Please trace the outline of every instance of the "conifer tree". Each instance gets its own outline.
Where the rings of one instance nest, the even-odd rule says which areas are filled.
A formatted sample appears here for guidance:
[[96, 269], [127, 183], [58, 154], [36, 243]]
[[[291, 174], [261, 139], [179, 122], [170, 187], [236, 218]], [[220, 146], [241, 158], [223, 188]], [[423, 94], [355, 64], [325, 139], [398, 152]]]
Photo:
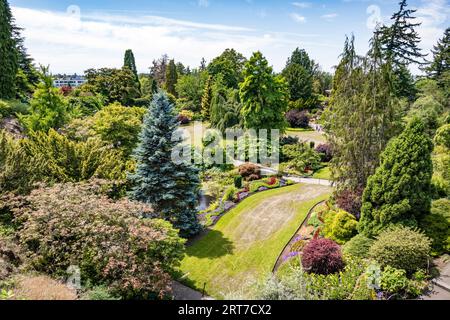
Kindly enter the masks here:
[[0, 0], [0, 99], [10, 99], [15, 98], [16, 93], [15, 88], [16, 75], [18, 70], [18, 54], [16, 46], [16, 42], [14, 39], [14, 30], [13, 19], [9, 5], [8, 0]]
[[168, 93], [173, 94], [176, 98], [177, 94], [176, 89], [176, 85], [178, 80], [178, 76], [177, 69], [176, 65], [173, 59], [171, 59], [167, 67], [166, 74], [166, 80], [165, 87]]
[[429, 77], [439, 80], [444, 74], [450, 70], [450, 27], [445, 30], [443, 38], [439, 40], [437, 44], [432, 49], [433, 58], [426, 70]]
[[161, 215], [179, 229], [182, 236], [189, 237], [198, 233], [201, 228], [197, 219], [197, 211], [200, 182], [197, 169], [190, 164], [184, 163], [178, 164], [172, 161], [172, 150], [181, 141], [174, 141], [172, 137], [178, 125], [173, 106], [165, 93], [159, 92], [154, 97], [144, 121], [139, 144], [134, 153], [137, 164], [136, 172], [128, 177], [133, 186], [130, 197], [135, 200], [150, 204], [156, 213]]
[[358, 56], [355, 51], [353, 38], [346, 40], [343, 54], [335, 75], [333, 92], [330, 103], [330, 108], [325, 111], [325, 129], [334, 152], [334, 156], [331, 165], [332, 172], [340, 188], [348, 188], [355, 190], [364, 188], [368, 177], [373, 174], [379, 162], [379, 156], [388, 142], [397, 132], [399, 114], [396, 100], [392, 92], [392, 79], [390, 65], [384, 61], [381, 52], [380, 43], [376, 33], [371, 42], [371, 48], [366, 57]]
[[302, 99], [302, 103], [306, 103], [308, 99], [311, 99], [313, 94], [313, 84], [314, 68], [315, 64], [309, 57], [305, 50], [297, 48], [292, 54], [287, 63], [285, 68], [282, 73], [288, 83], [289, 88], [290, 92], [290, 100], [295, 101]]
[[376, 171], [374, 175], [370, 177], [363, 195], [363, 201], [359, 226], [359, 231], [367, 236], [375, 235], [392, 224], [400, 224], [413, 227], [417, 226], [417, 221], [425, 214], [429, 212], [431, 203], [431, 179], [433, 171], [431, 156], [433, 145], [430, 139], [425, 132], [425, 127], [420, 120], [414, 119], [402, 133], [390, 142], [381, 156], [380, 166]]
[[287, 85], [283, 77], [274, 75], [273, 70], [268, 64], [268, 62], [260, 52], [255, 52], [246, 65], [244, 72], [244, 80], [240, 85], [240, 95], [242, 103], [242, 107], [241, 114], [243, 118], [245, 127], [255, 129], [279, 129], [283, 132], [286, 127], [286, 121], [283, 114], [287, 111], [288, 95]]
[[135, 78], [136, 85], [138, 86], [139, 91], [141, 91], [141, 87], [137, 70], [135, 59], [133, 52], [131, 49], [127, 49], [129, 50], [126, 50], [124, 58], [124, 67], [127, 67], [132, 71]]
[[207, 120], [210, 118], [211, 109], [212, 93], [213, 95], [212, 88], [212, 76], [209, 76], [206, 82], [205, 86], [201, 103], [201, 112], [204, 119]]

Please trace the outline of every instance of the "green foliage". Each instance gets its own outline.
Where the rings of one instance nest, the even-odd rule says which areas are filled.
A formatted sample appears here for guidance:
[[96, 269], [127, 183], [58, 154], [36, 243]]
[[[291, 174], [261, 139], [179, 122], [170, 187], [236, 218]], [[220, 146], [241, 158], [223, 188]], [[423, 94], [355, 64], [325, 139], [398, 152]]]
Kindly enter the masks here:
[[89, 92], [95, 94], [101, 94], [105, 99], [105, 104], [109, 105], [115, 102], [118, 102], [125, 106], [133, 106], [136, 99], [140, 97], [139, 88], [134, 74], [127, 66], [121, 69], [105, 68], [97, 69], [90, 69], [85, 72], [87, 83], [80, 88], [84, 92]]
[[300, 173], [300, 174], [305, 172], [305, 169], [314, 170], [312, 171], [318, 170], [321, 166], [321, 159], [320, 154], [316, 152], [313, 148], [304, 143], [296, 143], [298, 144], [286, 145], [282, 146], [281, 151], [281, 160], [287, 163], [287, 169], [292, 169]]
[[102, 301], [119, 300], [120, 300], [120, 298], [113, 296], [110, 291], [106, 286], [97, 286], [91, 289], [90, 289], [82, 295], [82, 300]]
[[409, 118], [418, 118], [422, 120], [428, 133], [429, 133], [430, 137], [433, 137], [436, 130], [440, 126], [439, 118], [443, 111], [443, 107], [441, 103], [432, 96], [426, 95], [418, 98], [414, 103], [408, 115]]
[[288, 94], [285, 81], [282, 77], [274, 75], [272, 68], [268, 66], [268, 62], [260, 52], [256, 52], [247, 63], [244, 72], [245, 79], [240, 85], [240, 95], [243, 106], [241, 112], [244, 122], [245, 128], [260, 129], [280, 129], [283, 133], [287, 125], [283, 114], [287, 111]]
[[429, 77], [431, 77], [438, 81], [442, 79], [445, 73], [450, 70], [450, 51], [449, 47], [450, 43], [450, 26], [445, 31], [443, 36], [434, 47], [432, 50], [433, 58], [426, 70]]
[[241, 175], [238, 175], [234, 177], [234, 186], [237, 188], [241, 188], [242, 186], [242, 180], [243, 180]]
[[369, 251], [369, 256], [377, 262], [379, 263], [382, 268], [389, 266], [395, 268], [404, 270], [410, 275], [420, 269], [428, 267], [431, 242], [429, 238], [420, 232], [404, 227], [395, 227], [384, 231], [379, 235]]
[[411, 122], [401, 135], [391, 141], [381, 156], [380, 166], [369, 180], [363, 194], [363, 200], [359, 230], [367, 236], [378, 234], [382, 230], [392, 224], [400, 224], [412, 226], [417, 226], [417, 220], [430, 210], [431, 200], [431, 179], [433, 167], [431, 160], [432, 143], [424, 131], [424, 125], [417, 119]]
[[243, 72], [246, 61], [245, 57], [241, 54], [237, 52], [233, 49], [226, 49], [221, 55], [212, 60], [212, 62], [208, 65], [207, 69], [209, 74], [216, 78], [219, 74], [223, 76], [224, 83], [227, 88], [239, 89], [239, 83], [243, 81]]
[[178, 79], [178, 74], [174, 60], [173, 59], [169, 61], [166, 72], [166, 77], [165, 88], [169, 94], [171, 94], [176, 97], [177, 97], [176, 86]]
[[393, 268], [394, 267], [387, 266], [383, 271], [380, 279], [381, 289], [389, 295], [388, 298], [401, 298], [403, 299], [414, 298], [418, 296], [424, 292], [427, 286], [426, 277], [423, 271], [419, 270], [413, 275], [412, 279], [408, 279], [407, 275], [405, 270]]
[[226, 129], [241, 126], [242, 119], [241, 116], [242, 105], [238, 90], [234, 89], [227, 89], [223, 81], [223, 77], [219, 74], [216, 78], [212, 87], [212, 96], [210, 114], [210, 120], [211, 126], [225, 133]]
[[102, 96], [98, 94], [97, 95], [82, 93], [84, 92], [75, 91], [75, 93], [68, 97], [67, 101], [68, 103], [68, 109], [72, 114], [77, 115], [81, 117], [91, 116], [103, 108], [103, 100], [104, 100]]
[[236, 187], [232, 186], [228, 188], [227, 188], [224, 195], [222, 199], [224, 201], [233, 201], [235, 199], [235, 195], [237, 192], [238, 191]]
[[118, 103], [114, 103], [104, 108], [95, 114], [93, 118], [94, 125], [93, 130], [105, 141], [124, 151], [126, 155], [130, 155], [135, 147], [136, 147], [141, 129], [143, 118], [147, 109], [135, 107], [124, 107]]
[[9, 117], [17, 115], [15, 114], [22, 115], [27, 114], [29, 111], [29, 105], [15, 100], [0, 100], [0, 120], [3, 116], [4, 118]]
[[182, 236], [187, 237], [192, 236], [199, 232], [200, 226], [197, 218], [196, 209], [198, 205], [198, 200], [200, 185], [198, 170], [189, 163], [182, 161], [176, 162], [172, 160], [172, 153], [175, 147], [181, 142], [181, 138], [177, 141], [173, 140], [173, 134], [178, 128], [178, 122], [172, 105], [164, 93], [156, 94], [147, 114], [144, 119], [144, 124], [141, 131], [139, 144], [134, 152], [134, 156], [137, 162], [137, 168], [135, 173], [128, 178], [133, 186], [130, 196], [134, 199], [149, 204], [166, 219], [173, 223], [176, 228], [180, 230]]
[[339, 244], [344, 244], [357, 234], [357, 227], [358, 223], [353, 215], [349, 213], [342, 210], [336, 212], [331, 211], [327, 213], [324, 219], [324, 226], [322, 231], [326, 237], [335, 241]]
[[68, 121], [69, 115], [66, 101], [58, 89], [53, 87], [53, 80], [48, 72], [48, 68], [42, 66], [40, 77], [41, 81], [37, 86], [30, 103], [31, 106], [29, 115], [20, 116], [20, 120], [29, 131], [47, 131], [50, 129], [59, 129]]
[[354, 38], [346, 40], [344, 51], [334, 77], [333, 93], [330, 102], [330, 108], [326, 109], [323, 117], [325, 121], [324, 126], [327, 133], [329, 142], [334, 152], [331, 167], [334, 179], [340, 187], [354, 190], [365, 187], [369, 176], [373, 174], [379, 161], [379, 157], [388, 142], [397, 132], [400, 114], [397, 100], [392, 90], [392, 73], [390, 64], [382, 59], [380, 51], [380, 42], [376, 34], [372, 40], [370, 51], [366, 57], [361, 57], [356, 54], [354, 43]]
[[355, 258], [359, 259], [363, 259], [367, 258], [369, 254], [369, 250], [375, 240], [368, 238], [361, 234], [358, 234], [351, 239], [344, 245], [343, 250], [344, 255], [349, 255]]
[[32, 192], [29, 196], [25, 197], [13, 211], [22, 225], [18, 234], [19, 241], [27, 251], [29, 259], [28, 263], [38, 271], [57, 276], [66, 276], [70, 265], [76, 265], [80, 268], [82, 280], [94, 285], [104, 285], [111, 289], [111, 293], [126, 299], [148, 299], [165, 296], [170, 285], [170, 273], [178, 264], [183, 255], [184, 241], [178, 236], [178, 232], [167, 222], [157, 219], [144, 219], [139, 217], [150, 215], [150, 209], [144, 205], [131, 202], [126, 199], [113, 201], [102, 194], [102, 184], [86, 184], [61, 184], [48, 188], [41, 188]]
[[206, 120], [210, 118], [211, 108], [211, 104], [213, 92], [212, 83], [212, 76], [209, 76], [208, 80], [206, 82], [201, 102], [201, 112], [204, 119]]
[[431, 213], [441, 215], [445, 217], [450, 224], [450, 199], [446, 198], [442, 198], [444, 199], [439, 199], [432, 202]]
[[16, 76], [18, 69], [18, 54], [16, 50], [16, 43], [13, 36], [14, 27], [12, 14], [7, 0], [0, 0], [0, 44], [1, 42], [0, 51], [0, 99], [12, 99], [16, 97], [15, 84]]
[[185, 109], [197, 112], [201, 111], [202, 98], [204, 91], [205, 86], [208, 80], [208, 76], [206, 72], [192, 72], [191, 74], [183, 75], [179, 77], [176, 85], [176, 91], [179, 98], [177, 102], [177, 109]]
[[[439, 256], [445, 253], [450, 253], [450, 220], [441, 214], [435, 213], [430, 213], [425, 216], [420, 222], [420, 227], [424, 232], [432, 241], [432, 252], [431, 252], [433, 256]], [[447, 212], [447, 217], [449, 214]]]
[[448, 149], [450, 149], [450, 124], [446, 124], [442, 126], [436, 131], [436, 134], [434, 138], [434, 141], [435, 145], [444, 147]]
[[141, 89], [141, 87], [137, 70], [135, 59], [134, 55], [131, 49], [127, 49], [129, 50], [126, 50], [124, 58], [124, 67], [126, 67], [130, 70], [131, 70], [134, 76], [137, 87], [140, 93]]

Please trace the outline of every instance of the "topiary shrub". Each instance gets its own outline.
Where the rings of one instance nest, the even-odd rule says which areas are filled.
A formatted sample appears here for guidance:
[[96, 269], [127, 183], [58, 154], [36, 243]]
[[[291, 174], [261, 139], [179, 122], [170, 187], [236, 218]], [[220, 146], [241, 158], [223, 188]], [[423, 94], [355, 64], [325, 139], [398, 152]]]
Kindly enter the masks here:
[[169, 275], [178, 264], [183, 255], [184, 242], [170, 223], [159, 219], [142, 218], [154, 215], [148, 206], [123, 199], [119, 201], [113, 201], [105, 196], [102, 183], [82, 184], [58, 184], [50, 188], [44, 187], [35, 190], [28, 196], [24, 197], [13, 211], [21, 225], [17, 235], [27, 255], [27, 265], [34, 267], [38, 271], [58, 277], [66, 277], [69, 266], [79, 266], [82, 280], [94, 286], [103, 285], [108, 286], [112, 293], [120, 296], [125, 299], [149, 299], [166, 296], [170, 291], [171, 279]]
[[251, 181], [260, 179], [261, 176], [260, 169], [257, 165], [249, 163], [248, 163], [241, 165], [239, 168], [239, 174], [247, 181]]
[[344, 267], [344, 262], [342, 258], [341, 250], [339, 245], [330, 239], [313, 239], [304, 247], [302, 258], [302, 265], [305, 271], [310, 273], [326, 275], [341, 271]]
[[354, 236], [357, 234], [357, 226], [358, 224], [354, 216], [349, 213], [342, 210], [340, 210], [336, 212], [331, 211], [326, 214], [324, 221], [323, 233], [325, 237], [331, 239], [335, 241], [339, 244], [344, 244]]
[[343, 250], [344, 255], [348, 255], [357, 258], [363, 259], [368, 257], [370, 248], [373, 244], [375, 240], [368, 238], [361, 234], [357, 235], [351, 239], [344, 245]]
[[422, 233], [406, 227], [398, 226], [386, 230], [381, 233], [370, 249], [369, 254], [370, 257], [379, 263], [382, 268], [389, 266], [399, 269], [404, 269], [408, 274], [412, 274], [419, 269], [426, 268], [429, 261], [431, 248], [431, 242], [429, 238]]
[[234, 186], [239, 189], [242, 188], [242, 176], [238, 175], [234, 177]]

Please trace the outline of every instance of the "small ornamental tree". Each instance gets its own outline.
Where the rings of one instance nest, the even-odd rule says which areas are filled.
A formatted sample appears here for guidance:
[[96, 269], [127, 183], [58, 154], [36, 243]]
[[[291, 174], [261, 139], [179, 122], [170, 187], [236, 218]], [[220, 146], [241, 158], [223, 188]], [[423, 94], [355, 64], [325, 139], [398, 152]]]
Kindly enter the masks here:
[[155, 95], [145, 119], [142, 131], [140, 135], [140, 142], [134, 153], [137, 164], [136, 172], [129, 177], [133, 186], [130, 196], [134, 199], [151, 205], [155, 211], [161, 214], [167, 220], [173, 223], [176, 228], [180, 229], [180, 234], [185, 237], [193, 236], [201, 230], [197, 217], [197, 211], [200, 182], [197, 169], [190, 164], [184, 163], [177, 164], [172, 161], [172, 150], [180, 141], [173, 139], [173, 134], [178, 128], [177, 118], [174, 112], [174, 108], [165, 93], [160, 92]]
[[327, 275], [341, 271], [344, 267], [340, 246], [330, 239], [314, 239], [305, 246], [302, 257], [302, 265], [305, 270], [311, 273]]
[[291, 110], [286, 113], [286, 119], [290, 126], [294, 128], [308, 128], [309, 126], [309, 118], [306, 112], [304, 111], [295, 110]]
[[431, 158], [431, 154], [433, 147], [432, 142], [426, 134], [423, 123], [415, 118], [408, 126], [401, 135], [391, 141], [381, 156], [381, 163], [374, 175], [369, 178], [367, 186], [364, 191], [359, 228], [360, 232], [368, 236], [376, 235], [391, 224], [399, 224], [411, 226], [417, 226], [417, 220], [430, 211], [431, 201], [431, 179], [433, 168]]

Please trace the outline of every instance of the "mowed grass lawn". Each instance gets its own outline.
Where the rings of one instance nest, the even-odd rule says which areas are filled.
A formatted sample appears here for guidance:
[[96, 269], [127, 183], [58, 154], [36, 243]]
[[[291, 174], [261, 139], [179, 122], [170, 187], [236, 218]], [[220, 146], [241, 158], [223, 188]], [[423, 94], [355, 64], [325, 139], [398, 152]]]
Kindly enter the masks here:
[[326, 138], [324, 134], [313, 130], [297, 129], [293, 128], [289, 128], [286, 132], [286, 135], [299, 137], [300, 141], [309, 142], [315, 142], [316, 144], [317, 145], [326, 143]]
[[279, 255], [306, 216], [310, 208], [319, 202], [329, 197], [332, 188], [322, 186], [298, 184], [288, 187], [262, 192], [247, 198], [223, 217], [219, 221], [208, 233], [188, 247], [180, 268], [184, 276], [180, 281], [198, 290], [202, 290], [206, 282], [206, 293], [212, 297], [220, 299], [231, 293], [239, 293], [251, 297], [255, 282], [267, 276], [271, 271]]

